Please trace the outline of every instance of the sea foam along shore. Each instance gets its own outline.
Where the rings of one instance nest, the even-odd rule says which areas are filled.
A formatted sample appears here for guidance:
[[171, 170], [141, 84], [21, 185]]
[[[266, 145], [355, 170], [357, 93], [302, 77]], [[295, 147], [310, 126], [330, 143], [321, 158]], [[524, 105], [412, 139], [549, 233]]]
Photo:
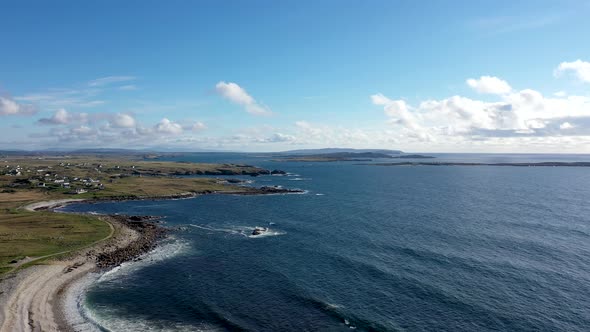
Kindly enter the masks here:
[[[65, 316], [66, 304], [65, 294], [68, 294], [69, 288], [91, 272], [96, 270], [96, 258], [101, 255], [107, 255], [123, 248], [127, 248], [142, 240], [140, 232], [113, 217], [101, 216], [111, 227], [110, 235], [104, 239], [87, 248], [78, 251], [68, 257], [52, 260], [49, 264], [34, 266], [5, 276], [0, 282], [0, 332], [31, 331], [71, 331], [80, 330], [73, 325], [79, 323], [80, 319], [71, 319], [71, 315]], [[24, 207], [28, 210], [33, 210], [54, 207], [73, 202], [71, 200], [61, 200], [36, 203], [32, 206]]]

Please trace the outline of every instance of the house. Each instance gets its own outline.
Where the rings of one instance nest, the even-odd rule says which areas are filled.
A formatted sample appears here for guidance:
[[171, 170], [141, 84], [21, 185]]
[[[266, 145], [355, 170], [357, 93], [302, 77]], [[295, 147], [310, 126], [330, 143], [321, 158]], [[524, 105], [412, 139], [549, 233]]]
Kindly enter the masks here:
[[70, 183], [68, 182], [64, 182], [62, 185], [63, 188], [70, 188]]
[[46, 184], [43, 182], [39, 182], [37, 185], [37, 187], [46, 187]]
[[77, 188], [75, 191], [76, 194], [82, 194], [87, 192], [87, 190], [81, 188]]

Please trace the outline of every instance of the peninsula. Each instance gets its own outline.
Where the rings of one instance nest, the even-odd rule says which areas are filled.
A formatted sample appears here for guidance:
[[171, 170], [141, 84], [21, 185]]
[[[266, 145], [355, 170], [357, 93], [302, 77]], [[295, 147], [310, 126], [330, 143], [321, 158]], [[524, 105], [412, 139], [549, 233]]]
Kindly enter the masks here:
[[75, 329], [64, 317], [64, 297], [71, 283], [93, 270], [115, 266], [149, 251], [166, 232], [151, 216], [101, 216], [57, 213], [52, 210], [67, 203], [86, 201], [181, 198], [207, 194], [232, 194], [247, 195], [297, 193], [301, 190], [270, 186], [256, 187], [241, 185], [241, 181], [228, 181], [227, 176], [242, 175], [253, 176], [286, 174], [280, 170], [268, 170], [249, 165], [229, 164], [183, 163], [157, 160], [153, 161], [123, 155], [49, 155], [33, 156], [11, 155], [0, 158], [0, 308], [0, 331], [25, 330], [27, 326], [34, 330], [53, 331], [65, 331]]

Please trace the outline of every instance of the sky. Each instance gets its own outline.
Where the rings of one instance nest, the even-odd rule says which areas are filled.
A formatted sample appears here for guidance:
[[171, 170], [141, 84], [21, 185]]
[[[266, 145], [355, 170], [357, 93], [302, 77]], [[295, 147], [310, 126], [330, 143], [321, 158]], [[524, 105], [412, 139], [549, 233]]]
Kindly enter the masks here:
[[415, 152], [590, 153], [590, 1], [574, 0], [546, 1], [409, 1], [346, 0], [292, 1], [282, 0], [188, 1], [23, 1], [1, 1], [0, 35], [0, 149], [29, 149], [122, 148], [188, 151], [211, 150], [246, 151], [277, 151], [306, 148], [336, 147], [396, 149]]

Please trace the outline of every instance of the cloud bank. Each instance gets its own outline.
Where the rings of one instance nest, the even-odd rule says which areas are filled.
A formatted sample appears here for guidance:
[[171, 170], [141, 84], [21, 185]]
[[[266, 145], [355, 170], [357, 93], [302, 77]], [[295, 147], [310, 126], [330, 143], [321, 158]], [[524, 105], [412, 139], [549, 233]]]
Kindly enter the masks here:
[[496, 101], [485, 101], [459, 96], [453, 96], [438, 100], [425, 100], [412, 107], [403, 100], [393, 100], [381, 94], [371, 96], [373, 104], [381, 106], [391, 125], [398, 130], [399, 136], [409, 140], [417, 140], [427, 142], [442, 142], [450, 140], [479, 141], [491, 140], [495, 138], [541, 137], [590, 136], [590, 98], [583, 96], [558, 96], [548, 97], [532, 89], [513, 91], [506, 82], [495, 77], [483, 76], [478, 80], [467, 80], [467, 84], [478, 92], [492, 93], [498, 96]]

